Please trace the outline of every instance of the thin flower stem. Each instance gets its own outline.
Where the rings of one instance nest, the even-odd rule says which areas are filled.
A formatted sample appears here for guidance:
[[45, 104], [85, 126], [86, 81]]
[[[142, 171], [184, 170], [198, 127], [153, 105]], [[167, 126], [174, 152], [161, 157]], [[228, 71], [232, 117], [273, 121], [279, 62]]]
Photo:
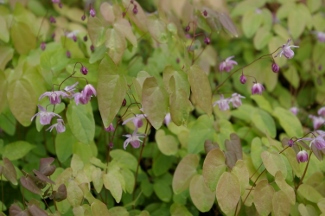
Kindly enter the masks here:
[[224, 83], [230, 79], [233, 75], [239, 71], [241, 71], [245, 68], [248, 67], [254, 63], [266, 57], [271, 56], [273, 59], [273, 54], [277, 52], [278, 50], [282, 48], [283, 47], [278, 47], [274, 52], [267, 54], [261, 56], [250, 63], [230, 73], [230, 74], [221, 84], [216, 87], [215, 91], [217, 90], [224, 85]]
[[[137, 184], [137, 180], [140, 164], [142, 157], [143, 152], [145, 145], [148, 135], [147, 135], [149, 127], [149, 121], [147, 120], [145, 131], [145, 135], [142, 146], [141, 147], [140, 153], [137, 166], [135, 176], [135, 182], [133, 192], [132, 200], [134, 201], [135, 199], [135, 192]], [[135, 203], [133, 203], [133, 208], [135, 207]]]
[[312, 152], [311, 150], [310, 152], [307, 164], [304, 171], [302, 176], [300, 180], [298, 185], [296, 186], [295, 190], [296, 192], [302, 183], [305, 177], [309, 164], [310, 160], [311, 160]]

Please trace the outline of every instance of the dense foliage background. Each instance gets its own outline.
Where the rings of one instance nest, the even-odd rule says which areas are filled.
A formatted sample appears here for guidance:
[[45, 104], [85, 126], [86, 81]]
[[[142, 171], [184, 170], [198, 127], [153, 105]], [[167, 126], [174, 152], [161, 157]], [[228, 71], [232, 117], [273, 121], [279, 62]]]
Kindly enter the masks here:
[[247, 0], [241, 1], [189, 0], [113, 0], [109, 1], [5, 0], [0, 2], [0, 152], [2, 159], [0, 163], [0, 215], [144, 215], [209, 215], [325, 215], [325, 165], [322, 159], [325, 152], [324, 109], [325, 93], [325, 2], [321, 0]]

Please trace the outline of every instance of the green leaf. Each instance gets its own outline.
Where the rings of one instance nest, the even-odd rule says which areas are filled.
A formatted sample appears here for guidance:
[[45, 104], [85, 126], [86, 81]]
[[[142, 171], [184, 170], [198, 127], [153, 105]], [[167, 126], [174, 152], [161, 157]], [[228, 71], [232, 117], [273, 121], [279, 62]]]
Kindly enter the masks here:
[[193, 99], [194, 97], [194, 101], [193, 103], [203, 110], [203, 111], [209, 115], [212, 113], [212, 93], [210, 84], [208, 78], [207, 74], [198, 66], [197, 65], [193, 65], [188, 72], [188, 77], [191, 88]]
[[267, 29], [267, 27], [261, 27], [263, 28], [259, 28], [256, 33], [253, 40], [255, 48], [258, 50], [260, 50], [264, 48], [269, 42], [270, 40], [273, 36]]
[[242, 29], [245, 35], [245, 36], [249, 38], [253, 36], [258, 29], [262, 23], [263, 19], [262, 18], [262, 14], [258, 13], [255, 9], [253, 10], [249, 10], [243, 15], [242, 24]]
[[[4, 70], [5, 69], [7, 64], [12, 58], [14, 53], [14, 49], [8, 46], [2, 46], [4, 45], [0, 46], [0, 70]], [[5, 79], [2, 80], [5, 81]]]
[[105, 34], [105, 30], [106, 30], [102, 21], [97, 17], [92, 17], [94, 18], [88, 19], [88, 26], [87, 24], [88, 29], [88, 33], [92, 42], [92, 44], [96, 47], [100, 46], [101, 45], [105, 42], [106, 39]]
[[311, 202], [316, 203], [317, 203], [321, 200], [323, 196], [318, 192], [318, 190], [311, 186], [307, 184], [303, 184], [301, 185], [300, 185], [297, 191], [299, 196], [300, 196], [306, 199]]
[[189, 154], [182, 159], [177, 166], [173, 177], [172, 187], [175, 194], [178, 194], [187, 189], [188, 189], [191, 180], [193, 176], [197, 173], [196, 168], [198, 166], [199, 162], [199, 156], [194, 154]]
[[133, 155], [128, 152], [127, 152], [123, 150], [117, 149], [110, 152], [110, 155], [114, 161], [116, 161], [122, 168], [126, 168], [131, 170], [135, 172], [136, 170], [138, 161], [137, 160]]
[[170, 208], [170, 214], [174, 216], [191, 216], [194, 215], [190, 213], [186, 207], [180, 204], [174, 203], [173, 203]]
[[134, 175], [130, 170], [126, 169], [121, 169], [120, 172], [123, 177], [125, 181], [125, 191], [129, 192], [128, 193], [132, 194], [134, 187], [135, 183], [135, 179]]
[[285, 163], [282, 158], [280, 154], [272, 152], [264, 151], [263, 153], [262, 151], [261, 157], [264, 165], [266, 169], [271, 175], [275, 176], [275, 175], [278, 171], [282, 172], [283, 176], [286, 177], [287, 173], [287, 169]]
[[289, 137], [302, 137], [303, 135], [302, 125], [301, 124], [298, 118], [290, 111], [280, 107], [276, 107], [274, 110], [273, 115], [278, 119], [280, 124], [283, 128]]
[[125, 78], [121, 73], [121, 71], [118, 66], [114, 63], [110, 57], [106, 56], [101, 62], [99, 66], [98, 84], [97, 89], [99, 110], [104, 124], [104, 127], [107, 128], [113, 120], [118, 112], [120, 108], [126, 93], [127, 89], [127, 84]]
[[[15, 118], [12, 114], [9, 109], [7, 109], [1, 114], [0, 115], [0, 128], [9, 135], [14, 136], [15, 132], [16, 132], [16, 128], [17, 122]], [[1, 107], [1, 103], [0, 106]], [[1, 108], [0, 109], [1, 112]]]
[[93, 183], [95, 189], [97, 193], [100, 193], [102, 189], [103, 185], [103, 171], [99, 168], [95, 168], [91, 174], [91, 179]]
[[161, 21], [160, 19], [155, 16], [150, 16], [148, 20], [148, 29], [151, 35], [154, 39], [160, 43], [166, 43], [168, 38], [168, 34], [167, 34], [165, 22]]
[[206, 115], [203, 115], [199, 117], [191, 128], [189, 133], [188, 150], [189, 153], [198, 153], [203, 151], [204, 149], [204, 142], [209, 139], [212, 139], [214, 133], [213, 124], [213, 120]]
[[322, 4], [322, 1], [320, 0], [307, 0], [307, 6], [310, 12], [311, 13], [312, 13], [320, 9]]
[[166, 115], [168, 111], [168, 97], [166, 92], [164, 88], [160, 86], [159, 85], [155, 77], [150, 77], [146, 78], [143, 84], [142, 91], [142, 104], [144, 112], [147, 116], [147, 117], [151, 124], [155, 129], [159, 129], [161, 126]]
[[35, 148], [35, 146], [25, 141], [18, 141], [5, 145], [2, 155], [4, 156], [2, 157], [6, 157], [10, 160], [17, 160], [22, 158], [26, 155], [28, 154], [31, 149]]
[[6, 43], [10, 42], [9, 41], [9, 31], [7, 27], [6, 20], [3, 16], [0, 16], [0, 28], [2, 31], [0, 33], [0, 39]]
[[117, 171], [113, 171], [103, 175], [103, 179], [104, 185], [106, 189], [110, 190], [111, 193], [116, 202], [118, 203], [121, 201], [122, 195], [122, 183], [117, 175]]
[[225, 156], [223, 152], [219, 149], [212, 149], [207, 155], [204, 161], [203, 166], [203, 170], [202, 174], [206, 183], [208, 187], [211, 191], [215, 191], [216, 189], [217, 184], [221, 176], [226, 170], [227, 167], [225, 163]]
[[37, 104], [37, 95], [36, 95], [32, 85], [26, 80], [24, 79], [19, 79], [14, 81], [13, 81], [9, 84], [8, 89], [7, 96], [10, 108], [12, 113], [15, 117], [22, 125], [26, 127], [30, 125], [31, 123], [31, 118], [35, 113], [36, 108]]
[[[116, 206], [118, 207], [114, 207], [109, 209], [107, 214], [99, 214], [98, 216], [108, 215], [111, 216], [129, 216], [130, 214], [125, 207], [124, 207]], [[140, 214], [139, 216], [141, 216]]]
[[99, 200], [96, 199], [91, 205], [91, 212], [93, 216], [98, 216], [111, 215], [107, 208], [106, 204], [105, 204]]
[[268, 113], [261, 109], [256, 109], [251, 115], [251, 119], [253, 119], [253, 122], [256, 128], [263, 133], [272, 137], [273, 138], [275, 138], [276, 134], [276, 130], [275, 123], [273, 119]]
[[66, 50], [60, 47], [56, 47], [58, 48], [52, 50], [50, 49], [46, 49], [46, 50], [42, 52], [40, 59], [41, 67], [46, 70], [51, 71], [52, 71], [55, 73], [60, 71], [66, 67], [70, 61], [70, 60], [66, 55]]
[[196, 174], [192, 179], [190, 183], [190, 187], [189, 190], [190, 192], [190, 196], [196, 208], [201, 212], [207, 212], [210, 210], [214, 203], [215, 199], [215, 193], [208, 188], [205, 183], [203, 176], [201, 175]]
[[268, 112], [271, 113], [273, 112], [273, 109], [269, 101], [262, 95], [251, 95], [250, 97], [257, 103], [259, 107]]
[[253, 164], [255, 168], [255, 169], [259, 169], [258, 168], [262, 162], [261, 155], [261, 154], [263, 151], [262, 142], [260, 138], [259, 137], [255, 137], [252, 141], [251, 146], [251, 159]]
[[177, 153], [178, 149], [178, 142], [176, 138], [174, 136], [170, 135], [166, 135], [164, 131], [164, 130], [159, 129], [156, 133], [155, 138], [158, 147], [161, 152], [166, 155], [173, 155]]
[[121, 33], [115, 29], [107, 29], [106, 31], [106, 35], [107, 41], [106, 39], [105, 45], [108, 49], [109, 48], [108, 54], [115, 63], [118, 64], [121, 60], [123, 55], [126, 48], [126, 43], [125, 39]]
[[70, 180], [68, 185], [67, 188], [67, 199], [72, 207], [76, 207], [80, 205], [83, 199], [83, 192], [79, 186], [78, 185], [76, 181], [72, 180]]
[[227, 215], [233, 215], [235, 212], [236, 206], [240, 199], [240, 184], [237, 177], [235, 175], [228, 172], [224, 172], [221, 176], [216, 189], [216, 196], [218, 204], [223, 212]]
[[[298, 38], [301, 35], [305, 28], [306, 24], [306, 17], [311, 15], [307, 14], [308, 12], [308, 10], [306, 11], [301, 8], [301, 7], [296, 5], [292, 8], [291, 9], [289, 14], [288, 15], [288, 24], [289, 30], [294, 40]], [[299, 25], [296, 24], [299, 23]], [[305, 11], [306, 13], [304, 13]]]
[[169, 156], [166, 156], [162, 154], [158, 154], [160, 155], [154, 157], [153, 159], [153, 163], [152, 167], [153, 173], [156, 175], [154, 176], [159, 176], [166, 173], [171, 167], [171, 166], [173, 163], [173, 157]]
[[272, 199], [275, 192], [273, 187], [271, 186], [267, 180], [263, 180], [259, 181], [253, 191], [254, 203], [254, 204], [259, 215], [269, 215], [272, 210], [272, 202], [269, 201], [272, 200]]
[[171, 186], [166, 183], [162, 181], [158, 181], [153, 184], [153, 189], [156, 194], [160, 200], [162, 200], [164, 202], [170, 202], [171, 199], [173, 194], [171, 188], [169, 187]]
[[73, 135], [69, 126], [67, 124], [66, 126], [66, 131], [63, 133], [59, 133], [56, 135], [55, 142], [55, 148], [57, 157], [60, 162], [65, 162], [72, 154], [73, 148], [73, 144], [77, 142], [76, 138]]
[[79, 106], [74, 103], [70, 103], [67, 110], [66, 116], [72, 133], [78, 141], [85, 144], [89, 144], [93, 141], [95, 133], [95, 125], [91, 104], [89, 103], [85, 105], [79, 105]]
[[288, 199], [292, 205], [294, 205], [296, 201], [296, 197], [294, 189], [289, 185], [287, 184], [283, 175], [281, 172], [277, 172], [275, 176], [275, 181], [278, 186], [280, 189], [282, 191], [287, 195]]
[[30, 50], [35, 48], [36, 46], [36, 38], [31, 29], [27, 24], [21, 22], [17, 22], [13, 21], [11, 27], [11, 32], [10, 32], [13, 43], [15, 48], [19, 54], [27, 54]]
[[118, 19], [114, 24], [114, 28], [121, 34], [135, 47], [137, 47], [137, 39], [134, 34], [132, 30], [132, 26], [130, 24], [128, 20], [124, 19]]
[[288, 70], [284, 71], [283, 76], [284, 74], [284, 76], [291, 85], [296, 89], [299, 87], [300, 81], [299, 75], [297, 71], [295, 66], [291, 65], [290, 65]]
[[241, 195], [243, 196], [243, 195], [246, 191], [249, 185], [249, 174], [248, 169], [246, 165], [245, 161], [242, 160], [238, 160], [233, 168], [232, 167], [231, 173], [235, 175], [238, 179], [240, 184]]
[[289, 215], [291, 207], [290, 201], [289, 201], [287, 196], [284, 192], [280, 190], [280, 191], [275, 192], [272, 199], [272, 215]]

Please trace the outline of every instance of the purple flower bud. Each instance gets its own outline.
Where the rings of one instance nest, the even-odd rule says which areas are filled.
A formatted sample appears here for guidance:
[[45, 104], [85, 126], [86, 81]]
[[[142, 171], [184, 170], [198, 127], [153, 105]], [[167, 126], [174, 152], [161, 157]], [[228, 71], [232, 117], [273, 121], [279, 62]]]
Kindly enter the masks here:
[[203, 14], [205, 17], [208, 15], [208, 12], [205, 10], [204, 9]]
[[263, 94], [261, 93], [265, 90], [264, 89], [263, 85], [259, 83], [255, 83], [252, 87], [251, 92], [252, 90], [252, 94]]
[[91, 45], [90, 48], [91, 52], [94, 52], [95, 50], [95, 49], [94, 45]]
[[43, 41], [40, 45], [41, 50], [43, 50], [44, 51], [46, 47], [46, 43], [44, 42]]
[[294, 115], [298, 115], [297, 114], [299, 110], [297, 107], [294, 107], [290, 108], [290, 110]]
[[287, 144], [288, 144], [289, 147], [292, 147], [294, 145], [294, 141], [291, 139], [290, 139]]
[[61, 7], [63, 6], [61, 2], [58, 4], [59, 8], [63, 8]]
[[296, 157], [297, 157], [297, 161], [300, 162], [304, 162], [308, 161], [308, 153], [304, 150], [300, 151], [299, 151]]
[[325, 33], [323, 32], [317, 32], [317, 37], [318, 41], [323, 43], [324, 41], [325, 43]]
[[245, 84], [247, 80], [246, 76], [243, 74], [240, 76], [240, 82], [243, 84]]
[[190, 26], [189, 25], [185, 27], [185, 32], [189, 32], [190, 30]]
[[52, 16], [50, 16], [49, 19], [50, 23], [56, 23], [56, 19]]
[[86, 15], [84, 13], [81, 18], [82, 22], [83, 21], [86, 19]]
[[88, 39], [88, 37], [86, 36], [84, 36], [83, 40], [86, 42]]
[[126, 99], [123, 99], [122, 104], [122, 106], [125, 106], [126, 104]]
[[109, 143], [109, 147], [111, 150], [114, 146], [114, 143], [112, 142]]
[[211, 41], [209, 37], [205, 37], [204, 39], [204, 43], [207, 45], [208, 45], [212, 42]]
[[92, 7], [89, 12], [92, 17], [95, 17], [96, 13], [96, 12]]
[[96, 96], [96, 91], [94, 87], [90, 84], [88, 84], [84, 87], [83, 92], [83, 96], [86, 97], [91, 97], [92, 95]]
[[76, 35], [72, 35], [72, 38], [75, 43], [77, 40], [77, 36]]
[[82, 66], [80, 70], [83, 75], [87, 75], [88, 71], [88, 69], [84, 66]]
[[67, 51], [66, 54], [67, 58], [71, 58], [71, 54], [70, 51]]
[[278, 73], [280, 68], [279, 67], [274, 61], [272, 64], [272, 70], [274, 73]]
[[104, 129], [108, 132], [113, 132], [115, 129], [112, 123], [106, 128]]
[[133, 11], [133, 14], [137, 14], [138, 12], [137, 5], [134, 5], [134, 7], [132, 11]]

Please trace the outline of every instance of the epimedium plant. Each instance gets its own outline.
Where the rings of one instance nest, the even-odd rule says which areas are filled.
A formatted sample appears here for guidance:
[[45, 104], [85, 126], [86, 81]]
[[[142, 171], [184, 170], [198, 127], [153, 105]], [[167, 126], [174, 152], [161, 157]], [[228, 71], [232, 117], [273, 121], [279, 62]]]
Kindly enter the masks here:
[[324, 214], [324, 163], [322, 159], [325, 147], [324, 116], [324, 41], [324, 4], [321, 0], [293, 1], [246, 0], [239, 3], [223, 1], [150, 1], [146, 2], [130, 0], [98, 1], [85, 4], [78, 1], [67, 2], [58, 0], [40, 2], [30, 0], [20, 2], [10, 1], [0, 5], [0, 114], [0, 144], [2, 159], [0, 166], [2, 197], [0, 207], [3, 215], [197, 215], [201, 212], [230, 215], [317, 215]]

